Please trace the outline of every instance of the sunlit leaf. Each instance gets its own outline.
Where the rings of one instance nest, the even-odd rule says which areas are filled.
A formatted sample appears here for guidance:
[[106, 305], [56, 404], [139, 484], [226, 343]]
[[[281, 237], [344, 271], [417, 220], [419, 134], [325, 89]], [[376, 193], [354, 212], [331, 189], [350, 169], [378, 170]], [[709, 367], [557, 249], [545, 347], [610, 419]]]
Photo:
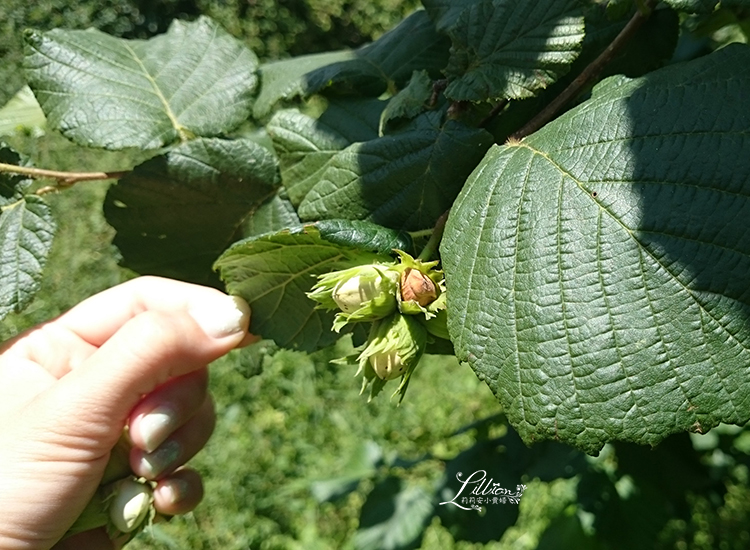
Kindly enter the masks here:
[[132, 147], [156, 148], [196, 136], [215, 136], [236, 127], [249, 116], [256, 79], [257, 59], [252, 52], [209, 19], [203, 17], [192, 23], [174, 21], [167, 33], [148, 40], [122, 40], [93, 29], [84, 31], [56, 29], [48, 32], [27, 31], [25, 68], [28, 80], [52, 128], [58, 129], [68, 138], [82, 145], [112, 149]]
[[467, 360], [496, 395], [524, 440], [557, 439], [594, 453], [612, 438], [653, 445], [676, 430], [705, 430], [721, 422], [744, 424], [749, 420], [750, 310], [750, 241], [748, 237], [750, 213], [750, 111], [743, 107], [750, 88], [750, 47], [734, 45], [687, 64], [668, 67], [640, 79], [612, 78], [599, 85], [593, 98], [521, 142], [493, 148], [468, 182], [451, 213], [442, 249], [448, 289], [449, 329], [459, 358]]

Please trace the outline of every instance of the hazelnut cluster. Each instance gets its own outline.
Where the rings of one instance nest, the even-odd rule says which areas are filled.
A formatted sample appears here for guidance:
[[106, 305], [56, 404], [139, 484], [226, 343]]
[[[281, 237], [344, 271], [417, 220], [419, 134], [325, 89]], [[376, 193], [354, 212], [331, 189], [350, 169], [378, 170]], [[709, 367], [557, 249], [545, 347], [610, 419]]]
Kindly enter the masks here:
[[344, 359], [344, 363], [355, 363], [359, 367], [357, 373], [363, 375], [362, 392], [370, 385], [370, 398], [380, 392], [387, 381], [401, 377], [401, 383], [395, 393], [403, 397], [410, 378], [429, 341], [439, 338], [448, 339], [445, 310], [446, 296], [443, 272], [435, 268], [439, 262], [423, 262], [402, 251], [396, 251], [399, 257], [397, 262], [366, 264], [322, 275], [308, 296], [317, 302], [319, 308], [337, 311], [332, 328], [338, 333], [346, 324], [371, 323], [367, 341], [357, 354]]

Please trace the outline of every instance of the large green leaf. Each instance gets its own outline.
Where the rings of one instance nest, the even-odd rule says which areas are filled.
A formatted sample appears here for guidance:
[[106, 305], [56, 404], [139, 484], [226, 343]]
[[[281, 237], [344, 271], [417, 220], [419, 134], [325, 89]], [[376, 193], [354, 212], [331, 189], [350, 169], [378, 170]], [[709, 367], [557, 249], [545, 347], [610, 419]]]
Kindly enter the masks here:
[[[19, 177], [0, 173], [0, 320], [12, 312], [19, 312], [28, 305], [39, 288], [42, 274], [54, 237], [55, 225], [50, 208], [41, 197], [24, 193], [30, 182]], [[0, 162], [16, 165], [22, 164], [20, 156], [0, 142]]]
[[355, 535], [354, 545], [357, 550], [406, 550], [418, 547], [426, 527], [434, 513], [434, 497], [418, 486], [404, 483], [400, 478], [388, 477], [375, 485], [362, 507], [358, 530]]
[[261, 66], [261, 90], [255, 110], [255, 117], [261, 117], [268, 113], [279, 100], [308, 96], [329, 89], [336, 93], [349, 93], [362, 94], [375, 97], [387, 90], [394, 91], [408, 82], [414, 70], [423, 69], [437, 77], [448, 61], [449, 42], [446, 37], [436, 32], [435, 26], [424, 11], [417, 11], [374, 42], [354, 51], [333, 52], [300, 57]]
[[688, 64], [672, 66], [635, 80], [615, 76], [598, 87], [593, 98], [523, 141], [492, 149], [467, 183], [449, 219], [442, 248], [448, 290], [449, 329], [457, 352], [489, 385], [526, 442], [553, 437], [593, 453], [612, 438], [653, 445], [672, 432], [690, 429], [703, 431], [721, 422], [745, 424], [750, 418], [748, 366], [750, 362], [750, 288], [746, 282], [750, 267], [750, 135], [750, 112], [746, 107], [750, 89], [750, 47], [734, 45]]
[[122, 253], [124, 265], [140, 273], [154, 274], [202, 283], [217, 283], [211, 269], [212, 263], [233, 240], [234, 235], [255, 209], [274, 194], [279, 182], [276, 160], [270, 151], [250, 140], [227, 140], [209, 138], [194, 140], [173, 149], [165, 155], [153, 158], [138, 166], [108, 190], [104, 208], [107, 221], [118, 231], [114, 241]]
[[579, 53], [584, 36], [584, 19], [581, 0], [545, 0], [541, 1], [483, 0], [464, 9], [450, 33], [453, 43], [449, 65], [446, 70], [451, 82], [446, 90], [446, 96], [454, 100], [480, 101], [530, 97], [539, 89], [546, 87], [566, 72]]
[[274, 115], [267, 127], [279, 157], [282, 180], [292, 203], [298, 206], [307, 194], [318, 181], [331, 160], [339, 151], [356, 142], [366, 141], [377, 138], [379, 121], [385, 102], [375, 99], [368, 100], [353, 100], [331, 101], [322, 115], [317, 119], [292, 109], [280, 111]]
[[52, 128], [60, 129], [65, 136], [82, 145], [115, 149], [131, 147], [156, 148], [195, 136], [214, 136], [231, 129], [246, 119], [250, 113], [252, 96], [256, 83], [257, 59], [252, 52], [209, 19], [203, 17], [192, 23], [174, 21], [167, 33], [146, 41], [118, 39], [95, 30], [75, 31], [58, 29], [48, 32], [30, 31], [26, 33], [26, 67], [28, 80]]
[[452, 29], [457, 23], [462, 13], [468, 8], [482, 0], [422, 0], [422, 3], [428, 13], [435, 23], [436, 27], [439, 31], [444, 31]]
[[485, 130], [469, 127], [452, 119], [442, 123], [442, 112], [428, 112], [416, 118], [410, 130], [361, 143], [355, 143], [331, 157], [315, 176], [318, 181], [305, 196], [299, 207], [300, 217], [304, 220], [338, 218], [367, 220], [389, 227], [408, 229], [423, 229], [432, 225], [450, 207], [468, 175], [480, 160], [492, 142], [491, 136]]
[[249, 238], [233, 245], [218, 259], [215, 265], [230, 294], [243, 296], [253, 310], [251, 332], [274, 341], [281, 346], [311, 351], [330, 345], [339, 337], [331, 331], [334, 313], [315, 309], [315, 303], [306, 296], [320, 274], [376, 261], [393, 261], [390, 255], [394, 248], [408, 250], [412, 247], [408, 235], [364, 222], [351, 221], [328, 221], [291, 228], [280, 232]]

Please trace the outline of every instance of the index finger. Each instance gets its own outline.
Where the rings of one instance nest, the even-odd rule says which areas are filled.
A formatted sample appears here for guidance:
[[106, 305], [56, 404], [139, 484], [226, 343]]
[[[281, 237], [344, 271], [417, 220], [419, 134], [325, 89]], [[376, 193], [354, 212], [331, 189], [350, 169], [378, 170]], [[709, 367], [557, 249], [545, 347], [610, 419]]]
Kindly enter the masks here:
[[[55, 322], [72, 332], [91, 345], [99, 347], [130, 319], [146, 311], [172, 312], [186, 311], [196, 317], [208, 317], [199, 315], [211, 309], [216, 309], [221, 300], [227, 301], [227, 295], [216, 289], [175, 280], [145, 275], [106, 290], [87, 299], [59, 317]], [[220, 331], [222, 327], [215, 327]]]
[[[210, 336], [215, 336], [241, 325], [243, 332], [247, 330], [250, 312], [247, 305], [242, 299], [230, 297], [216, 289], [169, 279], [148, 276], [137, 278], [106, 290], [87, 299], [59, 317], [23, 333], [8, 341], [0, 347], [2, 356], [28, 359], [42, 366], [58, 379], [82, 363], [131, 319], [142, 313], [149, 311], [167, 313], [188, 312]], [[241, 347], [258, 339], [245, 332], [245, 336], [235, 347]]]

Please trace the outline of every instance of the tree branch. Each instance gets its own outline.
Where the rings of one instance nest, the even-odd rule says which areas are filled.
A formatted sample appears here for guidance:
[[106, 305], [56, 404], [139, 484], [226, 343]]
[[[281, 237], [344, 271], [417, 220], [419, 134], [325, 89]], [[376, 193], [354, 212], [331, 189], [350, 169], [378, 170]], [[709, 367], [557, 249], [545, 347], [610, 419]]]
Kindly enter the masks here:
[[643, 2], [636, 2], [638, 8], [636, 12], [619, 34], [597, 58], [583, 70], [579, 76], [558, 96], [530, 121], [511, 136], [509, 140], [520, 140], [541, 128], [548, 122], [571, 100], [578, 96], [599, 74], [602, 70], [629, 41], [645, 21], [649, 18], [655, 4], [655, 0], [647, 0]]
[[16, 174], [38, 179], [53, 179], [57, 181], [57, 186], [41, 188], [36, 194], [42, 194], [61, 187], [68, 187], [82, 181], [94, 181], [112, 179], [118, 179], [129, 173], [129, 171], [97, 172], [68, 172], [26, 167], [3, 163], [0, 163], [0, 173], [7, 173]]

